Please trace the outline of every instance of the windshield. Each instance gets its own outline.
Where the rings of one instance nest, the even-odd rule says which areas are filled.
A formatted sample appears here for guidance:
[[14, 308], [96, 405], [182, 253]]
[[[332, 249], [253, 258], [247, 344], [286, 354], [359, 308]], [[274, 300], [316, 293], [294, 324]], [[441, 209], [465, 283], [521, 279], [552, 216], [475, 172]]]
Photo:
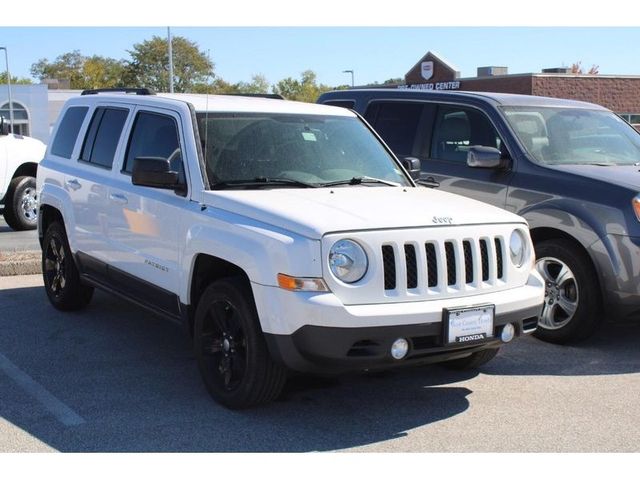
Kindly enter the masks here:
[[197, 114], [199, 131], [205, 155], [207, 172], [212, 188], [235, 186], [239, 188], [277, 188], [311, 186], [315, 187], [333, 184], [380, 186], [400, 184], [407, 187], [410, 183], [393, 159], [381, 144], [359, 119], [354, 117], [259, 113], [228, 113], [210, 112]]
[[623, 120], [613, 113], [608, 111], [565, 108], [526, 107], [503, 107], [506, 118], [529, 153], [540, 163], [552, 164], [632, 165], [640, 162], [640, 134]]

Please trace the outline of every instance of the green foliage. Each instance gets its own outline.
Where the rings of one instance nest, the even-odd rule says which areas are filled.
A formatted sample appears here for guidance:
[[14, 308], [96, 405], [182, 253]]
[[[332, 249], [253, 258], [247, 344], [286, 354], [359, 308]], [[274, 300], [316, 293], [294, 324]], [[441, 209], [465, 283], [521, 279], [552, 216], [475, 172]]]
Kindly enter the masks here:
[[[154, 35], [153, 38], [134, 45], [132, 50], [128, 51], [131, 56], [131, 60], [127, 64], [125, 75], [125, 82], [130, 85], [152, 88], [157, 91], [169, 91], [169, 69], [168, 40]], [[214, 75], [214, 65], [205, 53], [200, 51], [197, 44], [181, 36], [177, 36], [172, 38], [172, 48], [174, 68], [174, 92], [190, 92], [196, 89], [207, 89], [207, 80]]]
[[318, 96], [323, 93], [332, 89], [332, 88], [326, 85], [317, 83], [317, 77], [315, 73], [309, 69], [301, 73], [301, 79], [297, 80], [290, 77], [283, 79], [273, 86], [273, 92], [282, 95], [285, 99], [313, 103], [317, 100]]
[[61, 55], [52, 62], [45, 58], [41, 59], [31, 66], [31, 74], [40, 80], [51, 78], [70, 80], [70, 88], [75, 89], [108, 88], [122, 85], [122, 79], [125, 67], [123, 61], [95, 55], [88, 57], [82, 55], [78, 49]]
[[[11, 78], [11, 83], [12, 85], [17, 84], [30, 84], [34, 83], [29, 79], [27, 78], [19, 78], [12, 75]], [[6, 84], [7, 82], [7, 76], [6, 72], [2, 72], [1, 74], [0, 72], [0, 84]]]

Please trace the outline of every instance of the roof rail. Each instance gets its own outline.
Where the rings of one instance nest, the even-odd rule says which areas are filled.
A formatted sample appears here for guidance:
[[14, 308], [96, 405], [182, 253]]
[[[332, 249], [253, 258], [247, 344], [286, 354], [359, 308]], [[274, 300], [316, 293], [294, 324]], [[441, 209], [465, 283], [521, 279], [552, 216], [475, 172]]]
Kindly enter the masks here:
[[104, 88], [83, 90], [81, 95], [95, 95], [101, 93], [122, 93], [140, 95], [155, 95], [155, 92], [153, 90], [146, 88], [129, 88], [123, 87], [121, 88]]
[[253, 97], [273, 99], [284, 100], [286, 99], [281, 95], [279, 94], [256, 93], [226, 93], [222, 94], [217, 95], [232, 96]]

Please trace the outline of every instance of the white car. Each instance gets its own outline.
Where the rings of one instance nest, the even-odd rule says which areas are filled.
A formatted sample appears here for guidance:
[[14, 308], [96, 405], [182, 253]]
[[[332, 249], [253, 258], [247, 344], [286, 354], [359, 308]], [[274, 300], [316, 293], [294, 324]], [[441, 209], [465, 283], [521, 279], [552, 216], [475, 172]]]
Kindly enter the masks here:
[[36, 139], [8, 133], [8, 125], [4, 119], [0, 117], [0, 205], [5, 205], [3, 214], [6, 222], [13, 230], [27, 230], [37, 228], [36, 173], [38, 164], [44, 156], [46, 145], [42, 142]]
[[45, 288], [52, 305], [61, 310], [79, 309], [89, 303], [95, 286], [120, 295], [162, 316], [181, 322], [193, 337], [195, 355], [206, 386], [215, 399], [229, 408], [243, 408], [272, 400], [279, 395], [289, 371], [335, 373], [440, 362], [459, 368], [479, 366], [494, 357], [501, 344], [536, 329], [545, 287], [533, 267], [534, 254], [526, 223], [520, 216], [462, 197], [417, 186], [403, 166], [362, 119], [347, 109], [273, 99], [224, 96], [157, 95], [140, 88], [121, 93], [93, 91], [67, 101], [38, 172], [39, 218]]

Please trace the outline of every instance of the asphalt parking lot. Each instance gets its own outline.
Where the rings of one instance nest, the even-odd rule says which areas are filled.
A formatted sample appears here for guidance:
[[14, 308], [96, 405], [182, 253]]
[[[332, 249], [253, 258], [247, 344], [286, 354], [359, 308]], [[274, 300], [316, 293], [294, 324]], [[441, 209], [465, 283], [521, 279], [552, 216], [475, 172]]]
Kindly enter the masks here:
[[7, 225], [3, 217], [0, 214], [0, 251], [4, 252], [21, 251], [31, 251], [40, 250], [40, 247], [36, 230], [24, 231], [20, 232], [14, 231]]
[[39, 276], [0, 277], [0, 452], [76, 451], [117, 451], [295, 452], [318, 451], [439, 452], [634, 452], [640, 443], [640, 412], [634, 407], [640, 394], [640, 327], [615, 325], [579, 347], [558, 347], [527, 338], [504, 347], [499, 356], [478, 372], [455, 373], [438, 366], [374, 374], [353, 375], [334, 379], [303, 377], [290, 381], [281, 400], [259, 409], [237, 412], [225, 410], [210, 399], [200, 379], [190, 347], [179, 327], [99, 291], [88, 309], [80, 313], [58, 313], [48, 304]]

